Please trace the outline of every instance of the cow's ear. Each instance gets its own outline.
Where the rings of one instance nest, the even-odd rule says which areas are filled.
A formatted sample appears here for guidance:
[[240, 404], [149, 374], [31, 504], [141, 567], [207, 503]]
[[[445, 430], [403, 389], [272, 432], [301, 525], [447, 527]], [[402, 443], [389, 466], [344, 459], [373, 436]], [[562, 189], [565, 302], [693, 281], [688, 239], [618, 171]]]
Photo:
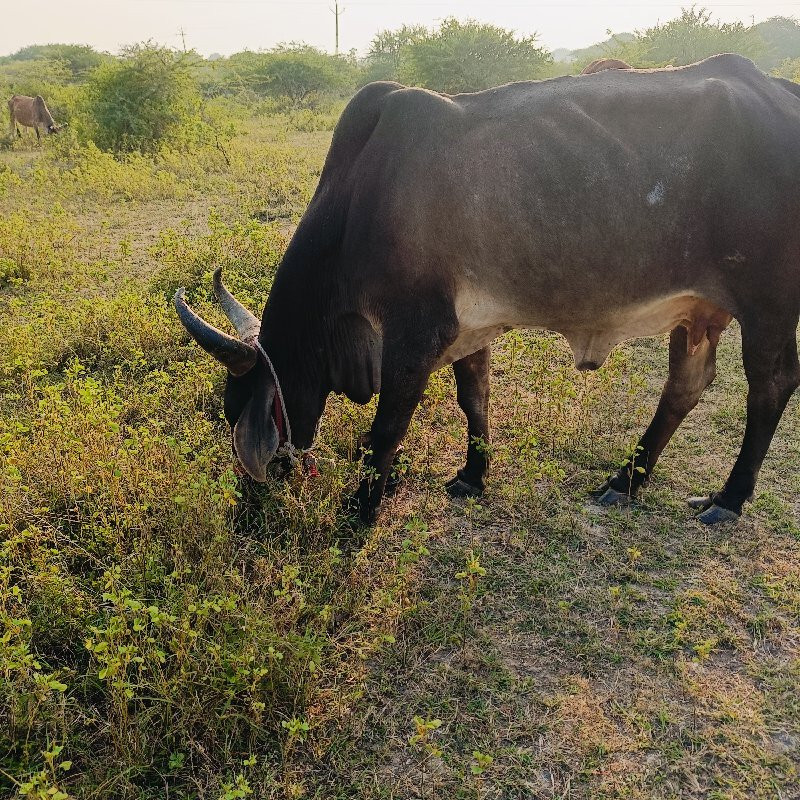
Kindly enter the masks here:
[[339, 317], [334, 324], [330, 338], [330, 354], [331, 386], [333, 391], [344, 394], [352, 401], [361, 404], [367, 403], [373, 395], [380, 391], [380, 379], [383, 339], [366, 318], [358, 314], [351, 313]]
[[275, 384], [270, 374], [257, 380], [252, 396], [246, 405], [234, 427], [233, 434], [233, 441], [236, 454], [244, 469], [255, 481], [262, 482], [266, 481], [266, 471], [279, 446], [279, 434], [271, 412], [275, 395]]

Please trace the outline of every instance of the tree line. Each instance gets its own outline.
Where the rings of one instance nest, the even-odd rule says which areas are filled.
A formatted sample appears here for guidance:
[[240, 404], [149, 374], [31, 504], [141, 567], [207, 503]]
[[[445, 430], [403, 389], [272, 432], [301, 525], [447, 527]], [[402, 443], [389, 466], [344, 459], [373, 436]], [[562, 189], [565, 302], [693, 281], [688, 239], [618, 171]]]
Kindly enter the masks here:
[[737, 52], [754, 60], [762, 69], [794, 79], [800, 78], [800, 23], [793, 18], [777, 17], [752, 25], [718, 22], [707, 9], [691, 7], [672, 20], [632, 33], [612, 36], [605, 42], [565, 54], [558, 60], [532, 36], [524, 37], [495, 25], [469, 20], [445, 19], [438, 27], [408, 26], [376, 33], [366, 57], [332, 55], [303, 43], [289, 43], [264, 51], [245, 51], [226, 57], [208, 57], [147, 43], [130, 46], [113, 56], [84, 45], [49, 44], [29, 46], [0, 59], [0, 94], [45, 95], [56, 117], [76, 119], [78, 132], [101, 148], [116, 151], [153, 149], [168, 138], [174, 144], [217, 135], [223, 125], [212, 101], [226, 99], [277, 111], [318, 107], [349, 96], [360, 86], [372, 80], [394, 80], [450, 93], [479, 90], [511, 81], [543, 78], [578, 72], [590, 61], [601, 56], [620, 58], [638, 67], [681, 66], [721, 52]]

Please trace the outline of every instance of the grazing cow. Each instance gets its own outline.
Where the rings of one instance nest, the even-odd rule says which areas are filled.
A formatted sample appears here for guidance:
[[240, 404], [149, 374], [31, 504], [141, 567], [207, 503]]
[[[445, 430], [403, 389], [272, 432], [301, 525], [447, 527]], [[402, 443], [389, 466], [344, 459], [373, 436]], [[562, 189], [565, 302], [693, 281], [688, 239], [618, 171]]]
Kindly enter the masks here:
[[632, 70], [632, 66], [621, 60], [613, 58], [602, 58], [594, 60], [590, 63], [582, 70], [581, 75], [588, 75], [607, 70]]
[[57, 126], [45, 103], [44, 99], [39, 95], [32, 97], [14, 94], [8, 102], [12, 139], [15, 134], [21, 138], [21, 132], [17, 126], [17, 122], [26, 127], [33, 127], [37, 136], [37, 141], [41, 141], [40, 126], [48, 135], [58, 133], [62, 126]]
[[216, 294], [240, 337], [221, 332], [193, 313], [180, 289], [174, 299], [180, 319], [195, 340], [229, 369], [224, 405], [238, 459], [254, 480], [265, 481], [267, 464], [281, 447], [310, 448], [329, 392], [338, 392], [361, 404], [380, 392], [367, 455], [368, 473], [353, 499], [366, 523], [375, 520], [391, 464], [432, 371], [453, 364], [459, 403], [468, 421], [467, 462], [447, 487], [454, 496], [481, 493], [487, 476], [489, 343], [511, 328], [544, 328], [562, 333], [570, 345], [578, 370], [597, 369], [619, 341], [671, 331], [668, 376], [657, 410], [632, 459], [601, 487], [601, 504], [627, 503], [649, 476], [664, 446], [715, 376], [715, 352], [722, 331], [734, 316], [740, 323], [744, 366], [749, 386], [746, 428], [740, 454], [722, 490], [692, 501], [705, 524], [738, 518], [752, 490], [785, 405], [800, 379], [796, 340], [800, 297], [800, 86], [765, 75], [743, 56], [721, 55], [687, 67], [660, 71], [608, 71], [600, 82], [575, 76], [512, 84], [477, 93], [448, 96], [387, 82], [368, 84], [353, 98], [339, 121], [316, 192], [286, 251], [260, 321], [234, 299], [215, 275]]

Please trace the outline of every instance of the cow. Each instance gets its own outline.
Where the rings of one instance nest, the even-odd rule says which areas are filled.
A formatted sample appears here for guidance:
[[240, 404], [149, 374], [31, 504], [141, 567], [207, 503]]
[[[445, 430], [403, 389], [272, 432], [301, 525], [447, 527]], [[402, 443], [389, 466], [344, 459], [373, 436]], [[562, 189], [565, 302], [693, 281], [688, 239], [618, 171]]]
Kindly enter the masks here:
[[10, 118], [10, 129], [11, 137], [17, 136], [21, 138], [21, 133], [16, 123], [35, 129], [37, 141], [41, 142], [40, 127], [44, 130], [47, 135], [58, 133], [63, 126], [57, 126], [41, 95], [33, 97], [21, 95], [13, 95], [8, 102], [8, 106]]
[[634, 67], [619, 59], [611, 58], [600, 58], [591, 62], [581, 71], [580, 75], [588, 75], [607, 70], [630, 70]]
[[173, 299], [181, 322], [198, 344], [228, 368], [223, 411], [231, 426], [235, 454], [250, 477], [261, 482], [275, 453], [310, 448], [329, 393], [342, 393], [359, 405], [380, 394], [365, 456], [367, 471], [351, 502], [365, 524], [375, 522], [393, 459], [432, 372], [452, 363], [468, 430], [466, 464], [446, 486], [452, 496], [481, 494], [488, 476], [490, 342], [513, 327], [559, 331], [570, 345], [578, 370], [597, 370], [616, 344], [631, 338], [670, 332], [668, 376], [653, 420], [624, 466], [598, 489], [596, 502], [609, 506], [630, 503], [650, 475], [665, 445], [715, 376], [715, 355], [720, 335], [733, 318], [739, 320], [748, 390], [746, 430], [736, 463], [721, 490], [690, 500], [703, 524], [735, 521], [749, 497], [783, 411], [800, 378], [796, 340], [800, 297], [800, 86], [764, 74], [746, 58], [726, 53], [683, 68], [641, 71], [608, 70], [592, 78], [569, 76], [450, 96], [388, 82], [369, 83], [349, 102], [337, 125], [316, 191], [283, 256], [260, 321], [234, 297], [215, 273], [215, 292], [238, 337], [211, 326], [191, 309], [181, 288]]

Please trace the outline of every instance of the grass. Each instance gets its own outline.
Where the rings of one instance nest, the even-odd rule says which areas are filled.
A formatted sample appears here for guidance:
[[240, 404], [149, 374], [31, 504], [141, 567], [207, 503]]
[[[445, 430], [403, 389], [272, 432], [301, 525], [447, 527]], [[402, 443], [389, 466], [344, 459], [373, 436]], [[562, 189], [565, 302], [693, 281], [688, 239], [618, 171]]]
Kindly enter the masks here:
[[745, 389], [736, 327], [722, 337], [719, 377], [672, 441], [638, 507], [600, 512], [585, 497], [629, 451], [652, 414], [667, 371], [664, 341], [646, 339], [619, 347], [598, 373], [577, 374], [562, 339], [549, 333], [511, 332], [496, 343], [493, 355], [493, 472], [486, 495], [479, 502], [449, 502], [441, 486], [462, 462], [465, 432], [448, 369], [433, 376], [406, 442], [408, 478], [364, 541], [354, 541], [339, 516], [339, 497], [358, 482], [358, 466], [349, 459], [374, 410], [331, 399], [318, 445], [322, 477], [242, 487], [233, 476], [221, 408], [222, 370], [187, 339], [166, 300], [177, 285], [187, 285], [194, 304], [222, 324], [210, 294], [210, 271], [221, 262], [236, 293], [260, 310], [289, 235], [311, 194], [330, 138], [330, 119], [307, 116], [250, 119], [227, 149], [117, 161], [76, 141], [17, 144], [0, 159], [0, 796], [35, 798], [475, 798], [787, 798], [800, 796], [800, 417], [796, 397], [787, 409], [746, 516], [738, 526], [706, 530], [693, 521], [683, 498], [718, 486], [733, 462], [743, 431]]

